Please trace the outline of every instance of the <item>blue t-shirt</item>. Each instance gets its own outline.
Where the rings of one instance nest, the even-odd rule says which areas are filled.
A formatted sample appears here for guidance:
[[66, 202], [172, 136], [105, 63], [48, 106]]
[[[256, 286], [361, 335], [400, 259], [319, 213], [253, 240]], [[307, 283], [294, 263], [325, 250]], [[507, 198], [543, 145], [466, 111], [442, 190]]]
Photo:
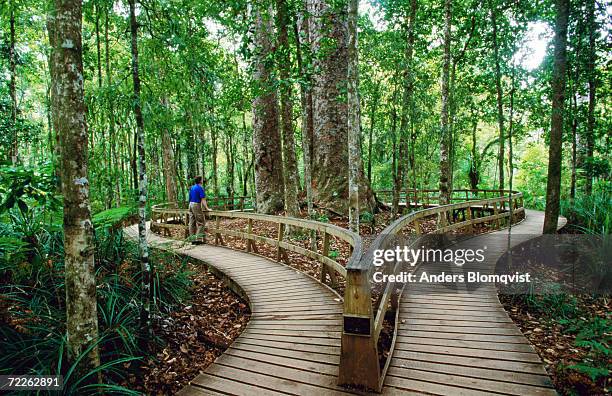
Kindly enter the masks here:
[[200, 203], [202, 199], [206, 197], [204, 189], [201, 185], [198, 184], [194, 185], [190, 188], [189, 197], [189, 202], [191, 202]]

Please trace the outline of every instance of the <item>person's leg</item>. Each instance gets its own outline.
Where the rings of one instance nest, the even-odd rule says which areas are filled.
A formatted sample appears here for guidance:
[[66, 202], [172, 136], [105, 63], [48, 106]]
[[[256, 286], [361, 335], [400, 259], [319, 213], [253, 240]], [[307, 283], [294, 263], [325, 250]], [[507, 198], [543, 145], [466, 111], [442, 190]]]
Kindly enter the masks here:
[[190, 237], [195, 235], [197, 231], [196, 215], [194, 212], [194, 203], [190, 203], [189, 206], [189, 233]]
[[194, 203], [194, 211], [197, 224], [197, 236], [198, 240], [202, 240], [205, 241], [205, 217], [200, 203], [196, 203], [195, 205]]

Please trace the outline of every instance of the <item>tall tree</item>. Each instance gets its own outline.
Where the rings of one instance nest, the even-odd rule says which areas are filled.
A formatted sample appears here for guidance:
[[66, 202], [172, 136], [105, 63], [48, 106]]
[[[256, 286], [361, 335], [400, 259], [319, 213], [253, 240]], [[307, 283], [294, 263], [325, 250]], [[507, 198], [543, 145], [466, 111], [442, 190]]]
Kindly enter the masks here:
[[[161, 130], [162, 150], [166, 196], [167, 201], [175, 205], [178, 201], [176, 183], [177, 178], [174, 159], [173, 147], [169, 127], [170, 126], [164, 125]], [[168, 101], [165, 95], [162, 99], [162, 105], [165, 111], [168, 107]]]
[[[595, 115], [596, 93], [596, 71], [595, 67], [596, 59], [596, 42], [595, 37], [597, 32], [597, 28], [595, 18], [595, 0], [588, 0], [587, 5], [588, 53], [587, 67], [588, 79], [588, 86], [589, 90], [588, 95], [589, 102], [588, 103], [587, 129], [586, 144], [587, 154], [586, 152], [587, 161], [591, 160], [594, 154], [595, 138]], [[587, 166], [585, 189], [585, 194], [591, 194], [593, 182], [593, 174], [591, 166]]]
[[[63, 152], [71, 155], [61, 155], [61, 175], [64, 210], [63, 223], [64, 231], [67, 349], [69, 360], [77, 364], [81, 373], [100, 365], [100, 359], [97, 345], [98, 337], [98, 328], [94, 258], [94, 245], [89, 194], [90, 188], [88, 176], [88, 142], [84, 96], [81, 24], [82, 20], [82, 6], [80, 0], [55, 0], [49, 23], [52, 48], [53, 77], [52, 88], [55, 99], [51, 102]], [[90, 351], [84, 356], [85, 351], [91, 347]]]
[[566, 74], [566, 51], [569, 9], [569, 0], [555, 0], [555, 7], [556, 12], [554, 46], [554, 61], [552, 79], [552, 101], [549, 152], [548, 172], [545, 215], [543, 232], [547, 234], [556, 233], [560, 208], [561, 167], [562, 161], [562, 140], [564, 101]]
[[[410, 8], [406, 30], [406, 48], [404, 56], [405, 67], [404, 68], [403, 89], [400, 122], [400, 133], [398, 153], [397, 169], [395, 173], [392, 206], [392, 211], [394, 215], [398, 213], [401, 188], [408, 184], [403, 182], [408, 179], [407, 175], [408, 171], [408, 156], [410, 149], [408, 146], [408, 136], [410, 131], [409, 124], [412, 119], [411, 110], [413, 106], [413, 73], [412, 66], [413, 52], [415, 37], [415, 23], [417, 7], [417, 0], [410, 0]], [[410, 143], [414, 146], [414, 141]]]
[[136, 140], [138, 160], [139, 222], [138, 226], [139, 234], [139, 246], [141, 270], [141, 310], [140, 314], [141, 336], [140, 340], [141, 346], [146, 347], [148, 346], [151, 330], [152, 332], [150, 317], [151, 293], [151, 270], [149, 260], [149, 252], [147, 239], [146, 224], [147, 178], [145, 156], [145, 138], [144, 123], [141, 104], [141, 85], [139, 73], [138, 32], [138, 26], [135, 9], [135, 4], [136, 0], [129, 0], [130, 12], [131, 50], [131, 59], [133, 87], [133, 102], [137, 136]]
[[9, 60], [10, 76], [9, 89], [11, 100], [11, 119], [13, 127], [13, 133], [10, 152], [11, 160], [14, 166], [18, 161], [18, 139], [17, 116], [17, 106], [16, 83], [16, 48], [15, 25], [15, 0], [10, 0], [10, 32], [9, 55]]
[[[347, 88], [348, 49], [347, 32], [347, 1], [309, 0], [310, 30], [313, 55], [313, 68], [318, 71], [313, 76], [313, 141], [315, 142], [313, 150], [313, 188], [314, 198], [318, 205], [333, 212], [344, 214], [348, 213], [349, 191], [348, 174], [336, 169], [348, 169], [348, 112], [346, 92]], [[373, 194], [361, 164], [358, 170], [359, 205], [365, 210], [372, 211], [375, 206]]]
[[450, 184], [451, 176], [450, 174], [451, 170], [450, 166], [449, 149], [451, 142], [449, 134], [449, 75], [451, 59], [451, 34], [452, 12], [452, 0], [445, 0], [444, 5], [444, 27], [443, 50], [443, 59], [441, 89], [442, 102], [441, 115], [441, 134], [440, 157], [440, 177], [439, 181], [440, 201], [443, 205], [450, 203], [450, 199], [452, 186]]
[[288, 216], [295, 217], [299, 217], [298, 189], [299, 179], [295, 149], [293, 121], [292, 90], [292, 82], [290, 78], [290, 72], [291, 64], [288, 29], [290, 25], [290, 21], [287, 0], [277, 0], [277, 14], [278, 40], [278, 60], [280, 80], [281, 121], [283, 145], [284, 168], [283, 172], [284, 180], [285, 206], [286, 212]]
[[496, 92], [497, 112], [499, 135], [498, 168], [499, 179], [498, 186], [500, 190], [504, 190], [504, 164], [505, 148], [503, 100], [502, 80], [501, 69], [500, 65], [501, 61], [499, 52], [498, 29], [497, 12], [497, 7], [495, 3], [491, 2], [492, 6], [490, 12], [492, 28], [492, 41], [494, 53], [495, 81]]
[[348, 60], [347, 71], [347, 93], [348, 115], [347, 119], [348, 139], [348, 170], [349, 178], [348, 182], [349, 214], [349, 228], [354, 232], [359, 233], [359, 172], [362, 168], [360, 145], [360, 104], [358, 91], [359, 77], [358, 70], [359, 66], [358, 59], [358, 32], [357, 25], [359, 0], [348, 0], [348, 16], [347, 20], [348, 32], [348, 41], [347, 56]]
[[275, 213], [283, 210], [284, 204], [283, 171], [281, 149], [281, 138], [279, 128], [279, 114], [277, 96], [273, 74], [273, 64], [270, 60], [272, 52], [272, 40], [273, 28], [271, 10], [267, 8], [260, 9], [261, 3], [253, 7], [255, 26], [253, 38], [254, 44], [254, 76], [253, 125], [253, 142], [257, 207], [259, 213]]

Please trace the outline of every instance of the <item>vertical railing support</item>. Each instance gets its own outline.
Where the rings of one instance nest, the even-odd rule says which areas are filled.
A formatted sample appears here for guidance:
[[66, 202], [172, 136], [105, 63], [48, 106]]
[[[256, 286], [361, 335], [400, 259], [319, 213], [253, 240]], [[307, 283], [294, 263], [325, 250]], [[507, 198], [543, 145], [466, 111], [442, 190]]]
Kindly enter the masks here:
[[343, 325], [338, 385], [355, 386], [375, 390], [379, 390], [380, 374], [380, 369], [378, 361], [377, 343], [373, 336], [373, 316], [370, 284], [367, 269], [347, 269], [344, 304]]
[[277, 248], [276, 261], [280, 262], [283, 256], [282, 253], [283, 253], [282, 249], [280, 245], [280, 242], [282, 242], [284, 234], [284, 224], [282, 223], [278, 223], [278, 231], [277, 240], [278, 244]]
[[[324, 231], [323, 234], [322, 249], [322, 253], [321, 253], [324, 257], [328, 257], [329, 253], [329, 235], [328, 233]], [[322, 262], [321, 263], [320, 280], [322, 283], [326, 283], [327, 266]]]
[[[249, 218], [247, 222], [247, 235], [250, 237], [252, 234], [252, 230], [253, 222], [251, 218]], [[246, 242], [246, 246], [247, 252], [251, 252], [252, 248], [252, 244], [253, 242], [249, 237]]]

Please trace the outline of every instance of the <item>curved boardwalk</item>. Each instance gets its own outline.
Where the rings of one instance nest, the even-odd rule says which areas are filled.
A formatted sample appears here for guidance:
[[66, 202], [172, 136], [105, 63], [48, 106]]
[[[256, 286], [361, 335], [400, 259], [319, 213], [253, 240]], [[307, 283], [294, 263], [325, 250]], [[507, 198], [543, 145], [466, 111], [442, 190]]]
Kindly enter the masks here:
[[[395, 349], [385, 381], [384, 394], [404, 394], [410, 392], [452, 395], [483, 395], [495, 393], [521, 395], [552, 395], [556, 394], [539, 356], [509, 317], [499, 301], [495, 287], [481, 287], [476, 290], [467, 290], [464, 285], [452, 290], [444, 286], [421, 289], [407, 284], [400, 303], [399, 323]], [[485, 262], [468, 270], [492, 274], [498, 260], [508, 248], [508, 229], [472, 238], [460, 243], [458, 248], [480, 248], [487, 246]], [[541, 233], [544, 216], [542, 212], [527, 210], [525, 221], [512, 227], [510, 247], [515, 246]], [[448, 272], [463, 273], [465, 269], [429, 264], [417, 270], [417, 276], [424, 271], [431, 273]]]
[[[238, 284], [250, 302], [252, 316], [245, 330], [219, 358], [178, 394], [183, 395], [214, 395], [221, 394], [244, 395], [277, 395], [281, 394], [322, 395], [347, 394], [336, 386], [340, 351], [340, 334], [342, 323], [342, 302], [337, 294], [314, 279], [290, 267], [258, 256], [221, 247], [206, 245], [193, 246], [161, 237], [149, 232], [148, 237], [151, 243], [159, 245], [170, 244], [174, 251], [204, 261]], [[137, 229], [135, 225], [127, 230], [131, 236], [137, 237]]]
[[[258, 256], [214, 246], [188, 246], [148, 233], [152, 243], [170, 242], [177, 252], [202, 260], [223, 273], [237, 283], [250, 301], [252, 317], [247, 327], [226, 352], [178, 394], [183, 395], [269, 395], [273, 394], [320, 395], [347, 394], [347, 390], [336, 386], [338, 370], [342, 321], [342, 302], [335, 293], [312, 278], [289, 267]], [[407, 285], [400, 303], [399, 324], [395, 348], [382, 392], [388, 394], [487, 395], [496, 394], [535, 395], [556, 395], [539, 356], [509, 317], [500, 303], [494, 287], [482, 287], [477, 290], [457, 289], [450, 291], [445, 287], [420, 289], [414, 285]], [[508, 248], [507, 229], [462, 241], [460, 247], [487, 246], [486, 262], [468, 270], [492, 273], [499, 258]], [[512, 228], [511, 247], [521, 243], [541, 233], [544, 213], [526, 210], [526, 220]], [[416, 272], [465, 271], [458, 267], [450, 268], [429, 264]], [[135, 226], [127, 231], [136, 236]]]

